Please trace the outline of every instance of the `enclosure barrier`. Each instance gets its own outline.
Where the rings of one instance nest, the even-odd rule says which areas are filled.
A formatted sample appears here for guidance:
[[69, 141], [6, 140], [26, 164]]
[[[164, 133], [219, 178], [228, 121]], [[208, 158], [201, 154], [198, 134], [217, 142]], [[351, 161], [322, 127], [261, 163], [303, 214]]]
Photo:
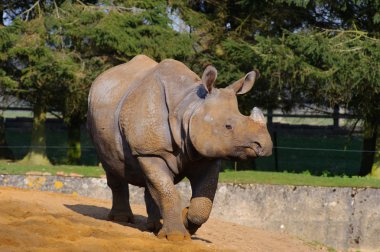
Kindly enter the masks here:
[[[237, 170], [250, 170], [286, 172], [291, 172], [302, 173], [306, 172], [312, 175], [317, 175], [340, 176], [344, 175], [349, 176], [354, 176], [359, 174], [360, 167], [361, 163], [362, 153], [377, 153], [374, 151], [370, 151], [351, 148], [355, 147], [359, 147], [357, 143], [355, 146], [350, 146], [351, 149], [325, 148], [296, 147], [288, 146], [273, 146], [273, 156], [265, 158], [260, 158], [254, 161], [237, 162], [225, 161], [222, 162], [222, 169]], [[55, 146], [50, 145], [45, 147], [33, 146], [33, 148], [41, 148], [45, 149], [48, 157], [52, 163], [61, 165], [67, 163], [67, 152], [70, 147], [57, 145]], [[99, 165], [100, 160], [98, 159], [95, 148], [90, 145], [81, 146], [81, 157], [79, 165]], [[22, 146], [6, 146], [11, 150], [14, 155], [15, 160], [20, 160], [26, 155], [31, 146], [24, 145]], [[0, 146], [1, 149], [6, 147]]]

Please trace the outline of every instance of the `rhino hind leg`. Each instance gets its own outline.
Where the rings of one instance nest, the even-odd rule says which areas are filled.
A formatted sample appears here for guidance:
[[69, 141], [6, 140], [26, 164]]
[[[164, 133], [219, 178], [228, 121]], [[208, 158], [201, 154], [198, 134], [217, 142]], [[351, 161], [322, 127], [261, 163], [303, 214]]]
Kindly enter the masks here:
[[112, 209], [108, 215], [108, 219], [112, 221], [121, 222], [125, 222], [134, 223], [134, 217], [130, 206], [129, 199], [129, 190], [128, 183], [119, 179], [115, 176], [108, 172], [106, 172], [107, 179], [107, 183], [110, 188], [112, 192]]
[[152, 197], [147, 187], [145, 188], [144, 197], [146, 205], [146, 210], [148, 215], [147, 222], [147, 229], [152, 232], [157, 233], [162, 228], [162, 224], [160, 220], [161, 218], [161, 214], [159, 208]]

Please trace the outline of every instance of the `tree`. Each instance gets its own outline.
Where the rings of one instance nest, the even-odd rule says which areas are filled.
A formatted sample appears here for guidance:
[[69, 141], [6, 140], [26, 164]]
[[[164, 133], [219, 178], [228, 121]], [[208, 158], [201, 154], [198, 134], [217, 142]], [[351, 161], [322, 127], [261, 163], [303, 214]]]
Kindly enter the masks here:
[[49, 164], [46, 154], [45, 129], [46, 113], [50, 107], [55, 107], [53, 106], [64, 90], [64, 87], [76, 79], [76, 70], [80, 67], [66, 54], [46, 46], [46, 42], [49, 32], [44, 25], [45, 19], [43, 16], [26, 22], [15, 20], [13, 26], [17, 26], [18, 37], [16, 42], [8, 51], [9, 74], [18, 84], [17, 88], [10, 90], [11, 93], [16, 94], [20, 98], [29, 102], [33, 108], [33, 124], [31, 146], [28, 153], [22, 162], [37, 164]]
[[[16, 38], [12, 32], [6, 32], [1, 21], [0, 26], [0, 94], [2, 98], [2, 102], [4, 102], [5, 96], [6, 91], [17, 86], [17, 82], [8, 77], [5, 70], [7, 65], [3, 63], [8, 57], [6, 52], [14, 43]], [[5, 137], [5, 126], [4, 122], [3, 113], [0, 113], [0, 159], [13, 159], [13, 154], [8, 147]], [[0, 6], [0, 14], [3, 12], [1, 4]]]
[[[262, 64], [265, 70], [264, 74], [271, 82], [276, 83], [277, 88], [287, 90], [289, 100], [296, 101], [300, 104], [311, 103], [329, 107], [336, 105], [344, 107], [353, 112], [356, 117], [364, 120], [364, 155], [363, 162], [370, 162], [365, 164], [362, 163], [361, 176], [370, 173], [374, 160], [376, 145], [377, 129], [380, 124], [380, 107], [379, 103], [380, 91], [380, 40], [369, 36], [367, 32], [344, 30], [325, 30], [319, 31], [311, 30], [298, 33], [289, 33], [278, 39], [258, 38], [258, 43], [251, 47], [253, 51], [260, 55]], [[371, 140], [366, 142], [366, 138]]]
[[165, 1], [147, 1], [139, 3], [124, 1], [115, 1], [110, 3], [98, 1], [97, 5], [87, 4], [78, 4], [63, 6], [56, 11], [62, 11], [61, 18], [56, 15], [50, 20], [50, 24], [61, 31], [55, 37], [55, 41], [62, 41], [63, 38], [70, 43], [64, 45], [65, 50], [76, 56], [81, 65], [82, 78], [68, 86], [63, 107], [63, 116], [68, 126], [69, 140], [69, 147], [68, 160], [72, 163], [78, 163], [80, 156], [80, 126], [84, 122], [87, 109], [87, 94], [90, 86], [95, 77], [107, 68], [127, 61], [136, 55], [142, 53], [159, 60], [170, 57], [183, 60], [190, 56], [193, 52], [191, 48], [192, 40], [189, 34], [176, 32], [171, 26], [172, 21], [167, 14], [167, 5]]
[[[256, 87], [261, 91], [259, 96], [254, 93], [241, 98], [240, 104], [243, 111], [248, 110], [254, 103], [270, 109], [277, 107], [287, 110], [306, 103], [314, 103], [330, 107], [340, 104], [350, 109], [359, 117], [366, 121], [363, 148], [362, 175], [368, 174], [373, 164], [378, 120], [378, 96], [379, 74], [378, 55], [378, 40], [380, 33], [380, 2], [367, 0], [351, 1], [339, 1], [321, 0], [309, 1], [293, 0], [271, 1], [226, 1], [191, 1], [188, 6], [175, 1], [181, 10], [182, 16], [194, 26], [193, 30], [207, 35], [207, 40], [203, 40], [204, 53], [201, 58], [196, 58], [197, 62], [213, 62], [221, 71], [219, 80], [227, 82], [249, 69], [259, 68], [263, 74]], [[202, 24], [206, 24], [207, 33], [192, 19], [188, 17], [192, 10], [202, 17]], [[192, 7], [190, 11], [185, 8]], [[262, 90], [267, 90], [261, 95]]]
[[193, 54], [191, 46], [193, 41], [190, 34], [175, 31], [171, 25], [173, 21], [168, 16], [166, 1], [146, 1], [142, 2], [128, 1], [40, 1], [10, 1], [6, 11], [9, 13], [18, 12], [8, 16], [13, 17], [12, 23], [4, 28], [5, 33], [10, 34], [12, 30], [17, 36], [14, 42], [6, 51], [7, 57], [2, 60], [2, 64], [7, 66], [5, 70], [6, 77], [17, 83], [17, 87], [7, 91], [29, 102], [33, 106], [34, 114], [31, 149], [23, 161], [38, 163], [47, 163], [44, 127], [47, 111], [60, 111], [68, 127], [69, 146], [68, 159], [71, 163], [78, 163], [80, 159], [80, 133], [79, 129], [85, 120], [87, 95], [90, 85], [95, 77], [101, 72], [110, 67], [129, 60], [134, 56], [142, 53], [159, 60], [170, 57], [183, 60]]

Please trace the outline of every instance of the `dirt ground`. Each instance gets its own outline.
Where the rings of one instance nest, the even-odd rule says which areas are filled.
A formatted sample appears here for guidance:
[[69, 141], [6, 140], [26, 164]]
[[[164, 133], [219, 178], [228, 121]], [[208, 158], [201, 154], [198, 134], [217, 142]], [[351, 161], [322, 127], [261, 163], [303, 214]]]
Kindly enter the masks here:
[[2, 187], [0, 191], [0, 251], [132, 251], [268, 251], [328, 251], [316, 245], [310, 245], [298, 239], [281, 234], [273, 233], [255, 229], [214, 219], [209, 220], [190, 241], [178, 242], [170, 242], [159, 239], [145, 229], [146, 214], [144, 206], [132, 206], [136, 219], [136, 224], [116, 223], [105, 220], [111, 205], [110, 201], [93, 199], [72, 195], [7, 188]]

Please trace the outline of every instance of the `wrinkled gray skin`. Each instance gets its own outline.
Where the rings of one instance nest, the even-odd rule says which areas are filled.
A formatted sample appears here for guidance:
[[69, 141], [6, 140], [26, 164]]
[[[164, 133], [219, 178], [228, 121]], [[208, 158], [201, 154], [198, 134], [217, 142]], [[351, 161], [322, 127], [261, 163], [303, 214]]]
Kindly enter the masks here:
[[[200, 78], [183, 64], [174, 60], [165, 60], [160, 63], [140, 54], [127, 63], [112, 68], [100, 75], [93, 83], [89, 94], [88, 127], [107, 177], [107, 181], [113, 195], [113, 204], [108, 218], [112, 220], [134, 222], [129, 202], [128, 184], [145, 187], [145, 198], [148, 216], [148, 228], [158, 232], [158, 237], [165, 237], [169, 240], [177, 240], [188, 239], [209, 217], [217, 185], [220, 159], [245, 159], [271, 155], [272, 143], [266, 127], [263, 115], [259, 109], [254, 108], [250, 117], [240, 114], [237, 103], [236, 94], [243, 94], [249, 91], [253, 86], [257, 73], [253, 71], [226, 88], [218, 89], [213, 86], [218, 72], [214, 67], [208, 66]], [[180, 209], [180, 197], [174, 185], [185, 177], [189, 179], [192, 189], [192, 197], [189, 208]], [[159, 221], [163, 218], [163, 226]]]

